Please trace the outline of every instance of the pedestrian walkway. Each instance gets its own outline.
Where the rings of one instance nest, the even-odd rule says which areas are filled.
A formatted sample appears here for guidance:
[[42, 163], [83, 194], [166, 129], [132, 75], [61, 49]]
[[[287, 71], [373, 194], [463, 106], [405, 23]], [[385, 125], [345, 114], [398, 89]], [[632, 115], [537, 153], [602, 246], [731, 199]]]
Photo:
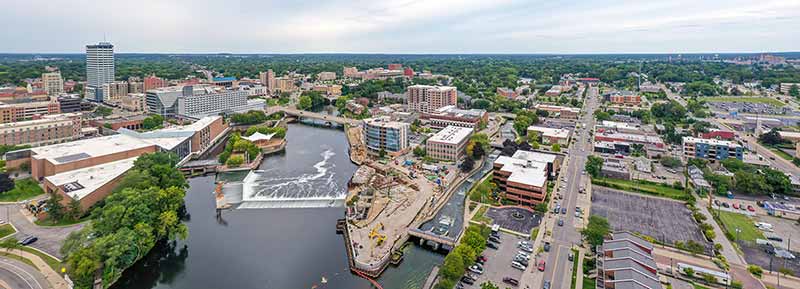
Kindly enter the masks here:
[[20, 250], [11, 250], [4, 248], [0, 248], [1, 251], [12, 254], [20, 256], [27, 259], [31, 261], [35, 266], [45, 277], [50, 284], [52, 288], [57, 289], [65, 289], [69, 288], [64, 278], [56, 272], [43, 260], [38, 256], [28, 252]]

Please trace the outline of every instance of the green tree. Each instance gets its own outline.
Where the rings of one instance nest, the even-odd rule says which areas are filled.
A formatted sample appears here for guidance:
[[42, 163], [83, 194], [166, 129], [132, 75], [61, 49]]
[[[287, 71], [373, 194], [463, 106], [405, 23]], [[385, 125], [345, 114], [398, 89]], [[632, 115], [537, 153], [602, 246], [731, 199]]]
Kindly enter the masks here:
[[513, 126], [516, 131], [518, 135], [522, 136], [526, 135], [527, 131], [527, 129], [532, 123], [531, 119], [529, 117], [522, 115], [520, 115], [515, 118]]
[[230, 167], [237, 167], [241, 166], [244, 162], [244, 158], [240, 155], [235, 155], [228, 158], [228, 159], [225, 164]]
[[601, 172], [604, 161], [603, 158], [594, 156], [588, 156], [587, 161], [585, 165], [585, 169], [587, 173], [588, 173], [593, 177], [599, 177]]
[[695, 273], [693, 269], [689, 267], [685, 268], [684, 269], [684, 274], [691, 278], [693, 278]]
[[66, 215], [64, 206], [61, 203], [63, 198], [60, 194], [56, 193], [50, 193], [50, 198], [46, 201], [45, 205], [48, 217], [54, 220], [63, 220]]
[[788, 92], [789, 95], [795, 97], [800, 97], [800, 89], [799, 89], [797, 84], [793, 84], [790, 88]]
[[113, 114], [113, 109], [103, 106], [99, 106], [95, 109], [94, 113], [99, 116], [104, 117], [111, 116], [109, 115]]
[[146, 130], [151, 130], [163, 127], [164, 117], [160, 115], [156, 114], [154, 114], [143, 119], [142, 124], [142, 128]]
[[777, 129], [773, 128], [768, 132], [763, 134], [758, 138], [760, 142], [761, 142], [768, 145], [778, 145], [784, 142]]
[[593, 248], [603, 243], [604, 239], [610, 232], [610, 226], [606, 218], [596, 215], [592, 215], [589, 217], [589, 221], [585, 229], [582, 230], [581, 233], [588, 243], [592, 245]]
[[483, 283], [480, 286], [481, 289], [501, 289], [490, 281], [487, 281]]
[[68, 218], [74, 221], [76, 221], [80, 219], [83, 214], [83, 212], [80, 201], [76, 200], [78, 199], [71, 198], [67, 208], [67, 214]]
[[426, 156], [427, 154], [425, 147], [421, 146], [418, 146], [414, 148], [413, 153], [416, 157], [420, 157], [421, 158]]
[[386, 157], [387, 153], [388, 152], [384, 149], [381, 149], [379, 152], [379, 157], [382, 158]]
[[300, 97], [299, 100], [297, 107], [302, 110], [310, 110], [313, 106], [312, 100], [310, 96], [304, 95]]
[[559, 152], [561, 151], [561, 147], [560, 144], [556, 143], [554, 144], [552, 144], [551, 149], [554, 152]]

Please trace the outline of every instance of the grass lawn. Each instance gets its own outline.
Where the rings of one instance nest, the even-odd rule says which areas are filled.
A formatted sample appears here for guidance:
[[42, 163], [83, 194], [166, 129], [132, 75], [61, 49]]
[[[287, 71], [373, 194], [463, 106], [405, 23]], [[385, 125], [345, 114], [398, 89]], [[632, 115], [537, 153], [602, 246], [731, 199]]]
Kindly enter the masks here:
[[77, 220], [65, 219], [54, 221], [52, 219], [48, 218], [41, 220], [37, 220], [34, 222], [36, 225], [43, 226], [53, 226], [51, 227], [67, 226], [77, 224], [85, 221], [88, 220], [89, 216], [88, 215], [85, 217]]
[[492, 224], [492, 219], [488, 217], [484, 216], [485, 212], [488, 210], [488, 206], [481, 206], [475, 216], [473, 217], [473, 221], [484, 223], [488, 225]]
[[723, 224], [723, 228], [727, 230], [735, 239], [737, 235], [735, 230], [740, 228], [741, 232], [737, 234], [740, 239], [750, 242], [755, 242], [755, 239], [759, 238], [764, 239], [763, 233], [755, 227], [753, 221], [748, 217], [742, 214], [720, 211], [719, 214], [719, 218]]
[[571, 280], [571, 284], [570, 289], [575, 289], [577, 285], [577, 270], [578, 266], [579, 254], [578, 250], [574, 249], [571, 249], [572, 252], [574, 257], [573, 258], [573, 267]]
[[12, 234], [16, 233], [16, 230], [9, 224], [3, 224], [5, 225], [0, 225], [0, 238], [2, 238]]
[[710, 288], [694, 283], [692, 283], [694, 289], [708, 289]]
[[4, 193], [0, 194], [0, 202], [14, 202], [29, 199], [45, 193], [42, 189], [36, 182], [29, 178], [15, 181], [15, 188]]
[[785, 160], [791, 161], [793, 160], [793, 156], [792, 156], [781, 149], [769, 147], [771, 148], [768, 148], [782, 158], [787, 159]]
[[26, 258], [13, 254], [5, 252], [0, 252], [0, 256], [5, 257], [10, 259], [14, 259], [22, 262], [26, 264], [32, 266], [30, 267], [36, 268], [35, 264], [33, 262]]
[[622, 190], [642, 193], [650, 195], [664, 197], [684, 201], [691, 199], [691, 195], [687, 194], [684, 190], [665, 185], [652, 182], [632, 180], [627, 180], [604, 178], [592, 178], [592, 183], [594, 184]]
[[582, 289], [595, 289], [596, 287], [596, 281], [595, 279], [591, 279], [586, 276], [584, 276], [582, 284]]
[[492, 192], [496, 186], [492, 181], [492, 177], [490, 176], [485, 178], [482, 182], [473, 184], [473, 185], [468, 195], [471, 201], [476, 202], [485, 203], [493, 205], [501, 205], [498, 201], [492, 198]]
[[709, 102], [735, 102], [758, 103], [762, 103], [772, 105], [778, 107], [782, 107], [786, 105], [784, 103], [772, 98], [766, 97], [702, 97], [697, 100], [703, 100]]
[[535, 228], [531, 231], [530, 238], [531, 241], [535, 240], [539, 232], [539, 227]]
[[22, 247], [22, 251], [23, 250], [27, 252], [38, 256], [45, 261], [48, 265], [50, 267], [56, 272], [61, 272], [62, 265], [61, 262], [54, 258], [37, 250], [33, 249], [29, 247]]

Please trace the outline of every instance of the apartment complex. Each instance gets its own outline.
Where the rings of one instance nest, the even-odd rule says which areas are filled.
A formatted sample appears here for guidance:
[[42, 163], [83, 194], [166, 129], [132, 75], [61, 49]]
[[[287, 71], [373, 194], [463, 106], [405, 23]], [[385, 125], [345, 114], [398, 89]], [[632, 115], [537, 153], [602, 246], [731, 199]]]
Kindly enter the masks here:
[[57, 99], [50, 101], [22, 102], [19, 103], [5, 104], [0, 103], [0, 121], [3, 123], [17, 122], [19, 121], [30, 120], [41, 116], [60, 113], [60, 105]]
[[129, 86], [128, 82], [122, 81], [115, 81], [108, 83], [101, 85], [103, 100], [103, 102], [111, 104], [117, 104], [121, 97], [127, 96], [129, 92]]
[[6, 123], [0, 124], [0, 144], [5, 145], [22, 145], [39, 146], [65, 142], [77, 139], [81, 137], [81, 113], [70, 113], [68, 114], [57, 114], [44, 116], [40, 119]]
[[55, 96], [60, 94], [64, 92], [64, 81], [59, 71], [55, 71], [53, 72], [43, 73], [41, 77], [43, 85], [44, 90], [46, 91], [49, 96]]
[[615, 91], [605, 95], [605, 99], [610, 102], [614, 104], [623, 105], [639, 105], [642, 99], [640, 95], [630, 91]]
[[145, 77], [143, 81], [143, 88], [142, 92], [145, 92], [149, 90], [160, 88], [168, 86], [168, 81], [162, 78], [156, 77], [155, 75], [151, 75], [146, 77]]
[[477, 109], [472, 109], [468, 110], [458, 109], [456, 106], [450, 105], [435, 110], [435, 111], [428, 113], [423, 113], [420, 115], [420, 119], [427, 120], [429, 125], [434, 128], [444, 128], [448, 126], [453, 126], [471, 128], [476, 130], [481, 122], [488, 123], [488, 114], [485, 110]]
[[387, 117], [382, 117], [378, 118], [364, 119], [364, 137], [366, 144], [369, 149], [374, 151], [399, 152], [406, 150], [408, 147], [408, 139], [410, 127], [408, 123], [392, 121]]
[[336, 78], [337, 77], [335, 72], [321, 72], [317, 74], [317, 80], [322, 81], [335, 80]]
[[99, 42], [101, 43], [86, 46], [86, 54], [87, 98], [100, 102], [104, 100], [102, 89], [102, 85], [115, 81], [115, 63], [113, 45], [107, 42]]
[[426, 140], [426, 148], [427, 156], [437, 160], [456, 161], [460, 160], [465, 154], [465, 148], [474, 130], [472, 128], [455, 126], [447, 126]]
[[690, 137], [683, 137], [683, 152], [685, 157], [690, 158], [697, 158], [723, 160], [732, 157], [741, 160], [743, 159], [743, 150], [742, 146], [734, 142], [714, 139], [706, 139]]
[[444, 86], [413, 85], [408, 87], [407, 88], [407, 103], [410, 109], [417, 112], [428, 113], [435, 111], [440, 108], [447, 106], [453, 106], [457, 105], [457, 91], [456, 87]]
[[342, 92], [342, 87], [341, 85], [333, 84], [326, 84], [328, 85], [322, 84], [324, 85], [316, 85], [311, 89], [314, 91], [318, 91], [325, 95], [330, 96], [341, 96]]
[[545, 127], [537, 126], [530, 126], [527, 128], [528, 134], [532, 133], [536, 133], [540, 136], [542, 140], [542, 144], [546, 145], [557, 144], [564, 146], [568, 146], [571, 132], [567, 129], [561, 129]]
[[276, 81], [274, 72], [270, 69], [265, 72], [260, 72], [259, 75], [259, 79], [262, 85], [266, 86], [267, 90], [269, 93], [273, 93], [276, 88]]
[[148, 112], [166, 117], [184, 116], [196, 118], [224, 113], [254, 110], [263, 110], [266, 104], [263, 99], [258, 99], [248, 100], [248, 92], [243, 90], [233, 90], [215, 86], [205, 85], [188, 85], [186, 86], [176, 86], [159, 88], [147, 91], [145, 98]]
[[494, 161], [493, 166], [493, 180], [507, 199], [521, 205], [533, 207], [537, 204], [544, 202], [547, 192], [547, 185], [548, 179], [557, 166], [557, 159], [556, 155], [519, 150], [512, 157], [501, 156]]
[[137, 112], [146, 111], [146, 95], [143, 93], [129, 93], [128, 95], [120, 97], [117, 102], [120, 108], [128, 111]]
[[661, 289], [662, 287], [658, 277], [658, 268], [652, 256], [652, 252], [654, 248], [652, 244], [628, 232], [614, 232], [611, 239], [605, 240], [603, 244], [597, 247], [597, 271], [596, 288], [601, 289], [639, 288], [644, 289]]

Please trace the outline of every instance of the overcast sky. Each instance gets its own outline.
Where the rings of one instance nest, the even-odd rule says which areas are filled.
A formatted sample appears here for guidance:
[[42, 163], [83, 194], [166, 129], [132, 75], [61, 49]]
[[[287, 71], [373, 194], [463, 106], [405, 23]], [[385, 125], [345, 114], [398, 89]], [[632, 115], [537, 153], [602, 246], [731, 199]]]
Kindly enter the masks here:
[[0, 52], [26, 53], [63, 52], [83, 52], [85, 45], [106, 39], [114, 44], [118, 52], [176, 52], [287, 53], [322, 52], [367, 53], [654, 53], [800, 51], [800, 0], [609, 0], [587, 1], [563, 0], [523, 1], [495, 0], [240, 0], [12, 0], [0, 9], [0, 17], [4, 24], [0, 31]]

